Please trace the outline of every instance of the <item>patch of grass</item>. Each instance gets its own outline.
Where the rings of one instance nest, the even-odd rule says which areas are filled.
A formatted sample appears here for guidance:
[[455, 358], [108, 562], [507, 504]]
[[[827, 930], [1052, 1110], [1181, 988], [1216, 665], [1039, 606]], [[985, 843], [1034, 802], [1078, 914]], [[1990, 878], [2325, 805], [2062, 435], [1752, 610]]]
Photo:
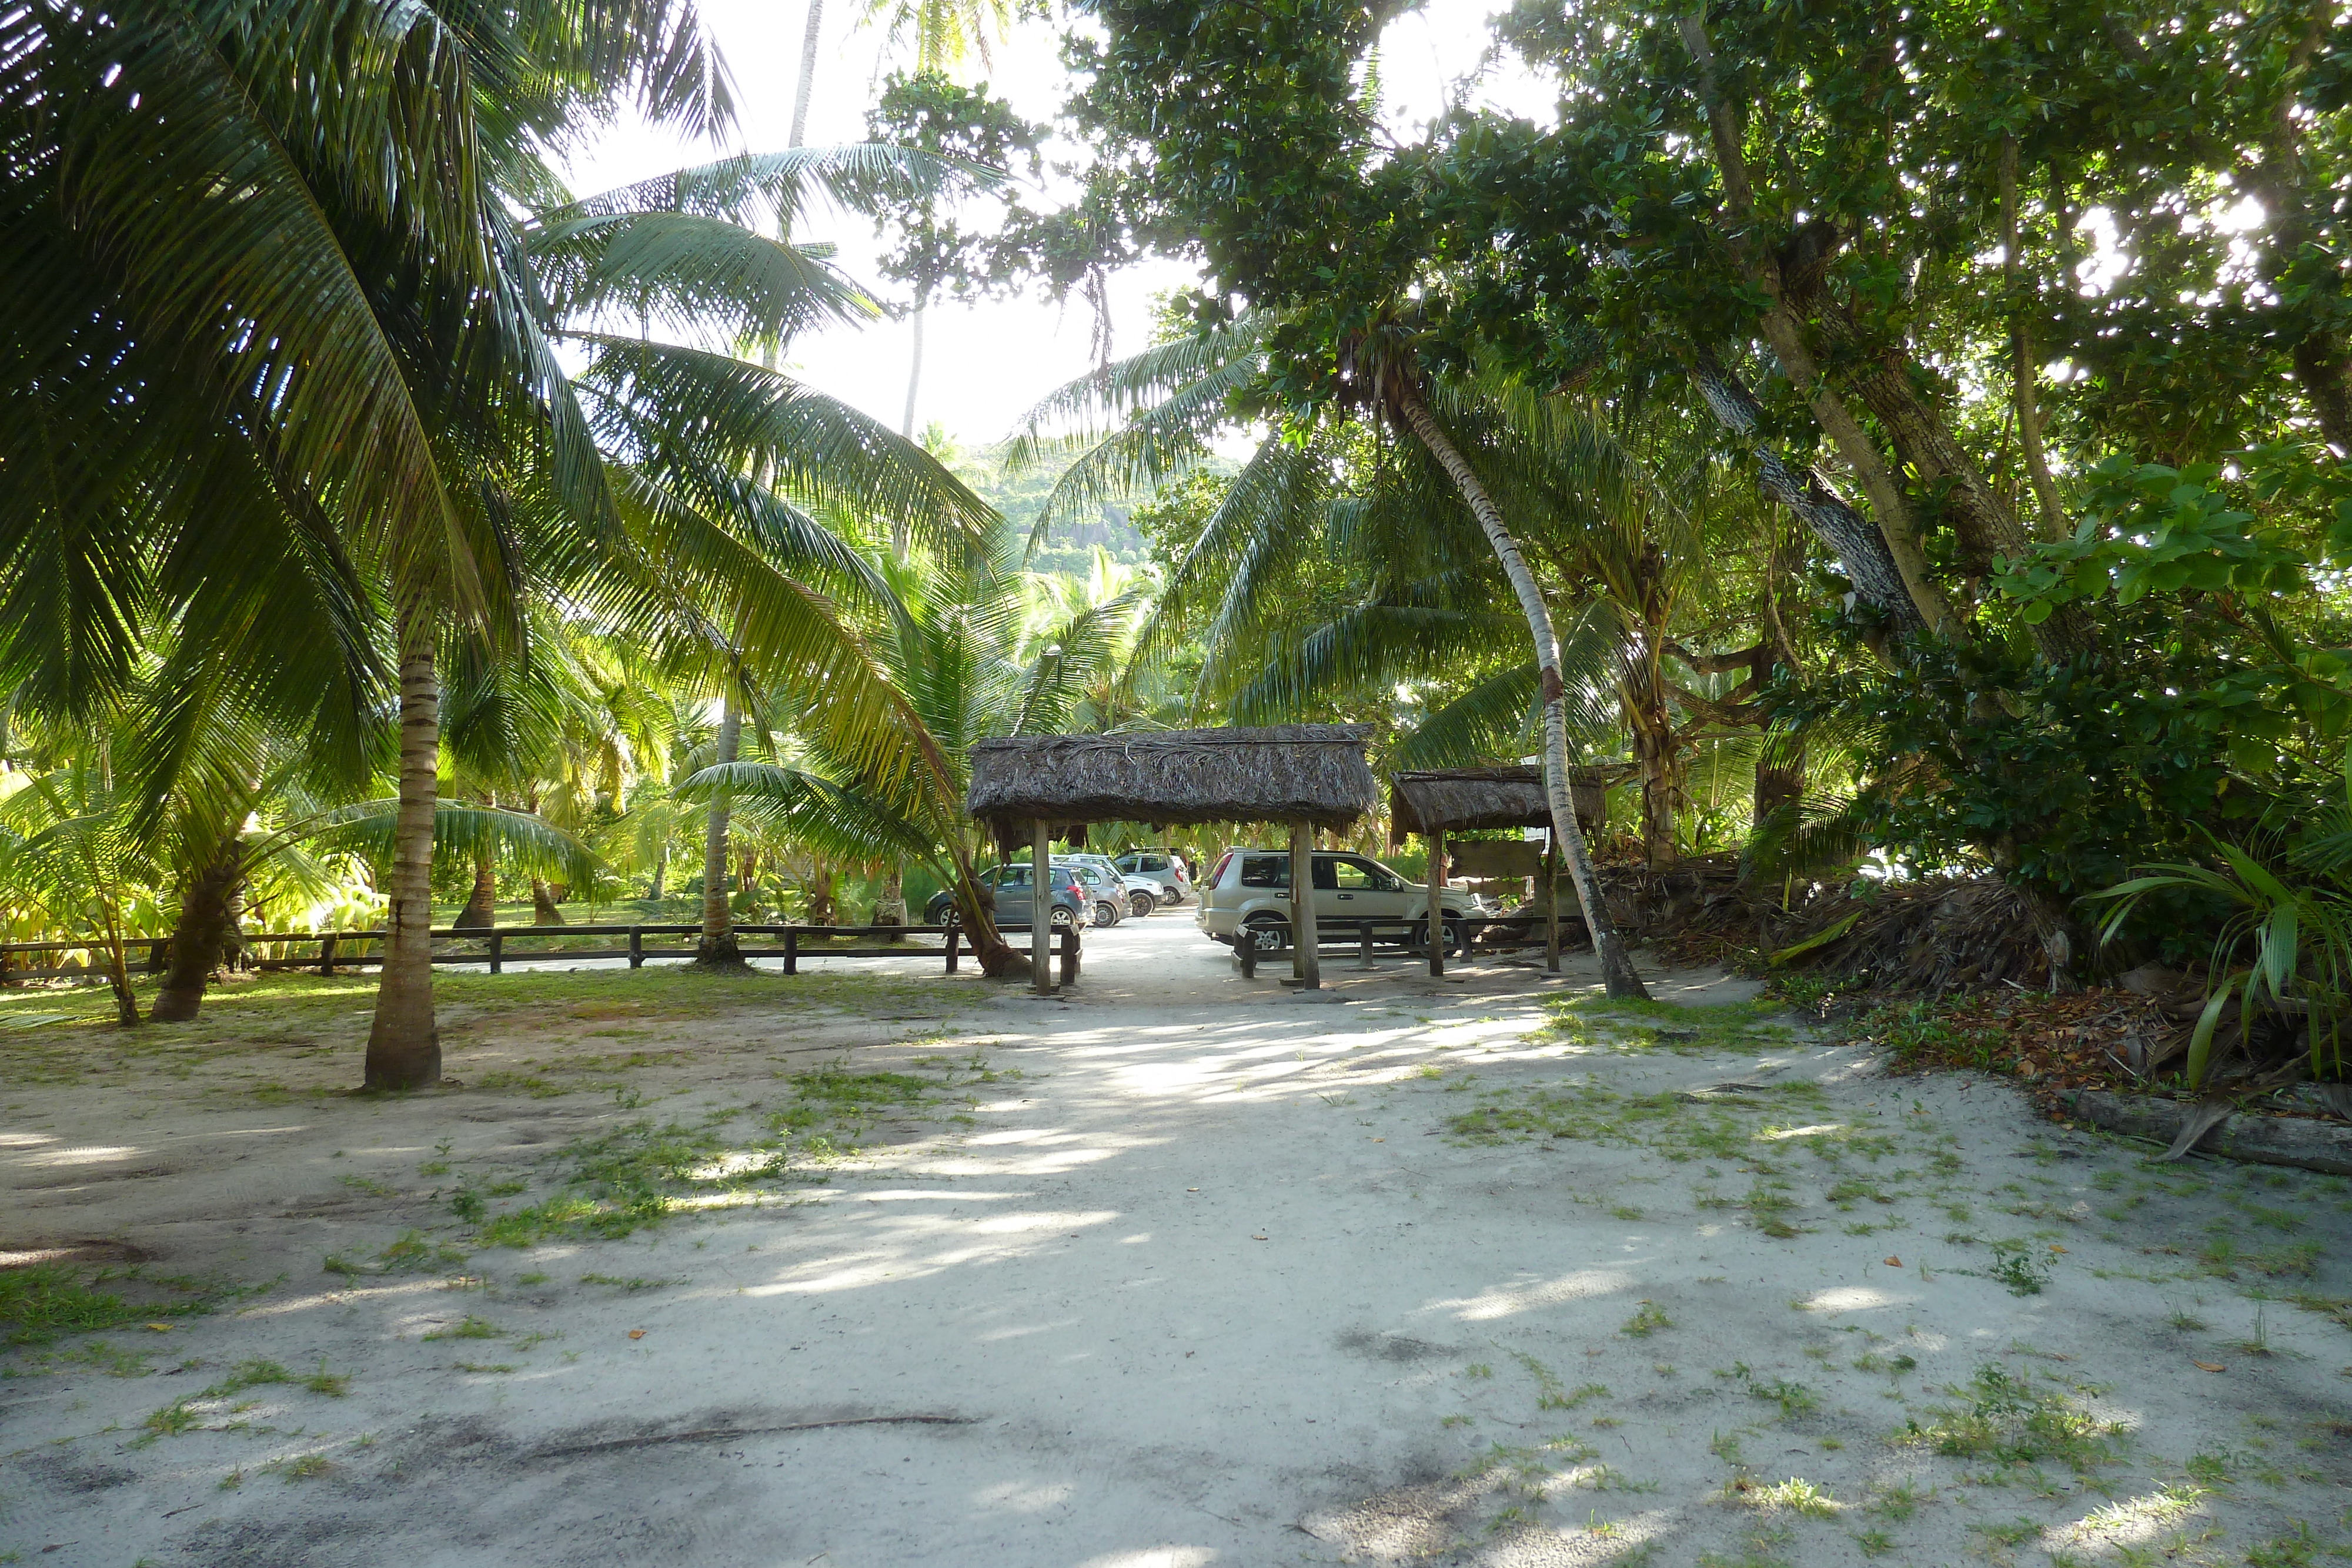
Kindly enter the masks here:
[[488, 1321], [473, 1314], [467, 1314], [457, 1323], [428, 1332], [420, 1337], [426, 1343], [451, 1340], [484, 1340], [500, 1338], [504, 1331]]
[[1882, 1531], [1873, 1529], [1858, 1532], [1854, 1539], [1857, 1548], [1867, 1557], [1876, 1557], [1887, 1554], [1895, 1549], [1895, 1543], [1892, 1536]]
[[1773, 1021], [1785, 1009], [1778, 1001], [1765, 1000], [1693, 1008], [1658, 1001], [1614, 1000], [1595, 994], [1551, 998], [1546, 1006], [1551, 1017], [1537, 1038], [1561, 1040], [1582, 1046], [1640, 1050], [1664, 1049], [1683, 1052], [1756, 1049], [1787, 1043], [1796, 1033], [1788, 1024]]
[[1777, 1404], [1783, 1418], [1817, 1412], [1821, 1406], [1819, 1396], [1804, 1385], [1785, 1379], [1777, 1379], [1768, 1383], [1749, 1378], [1748, 1388], [1749, 1396]]
[[599, 1273], [580, 1275], [580, 1284], [610, 1287], [631, 1292], [671, 1287], [687, 1283], [684, 1278], [651, 1279], [637, 1277], [623, 1277]]
[[1635, 1312], [1620, 1330], [1621, 1333], [1629, 1337], [1644, 1338], [1657, 1332], [1674, 1327], [1674, 1322], [1664, 1310], [1652, 1301], [1643, 1299], [1639, 1304]]
[[1968, 1385], [1946, 1390], [1962, 1403], [1932, 1410], [1924, 1423], [1916, 1416], [1906, 1424], [1906, 1440], [1949, 1457], [1990, 1460], [2011, 1465], [2062, 1461], [2080, 1476], [2119, 1461], [2120, 1423], [2102, 1421], [2055, 1389], [2039, 1388], [1995, 1362], [1980, 1365]]
[[272, 1461], [261, 1467], [264, 1473], [275, 1473], [289, 1485], [330, 1473], [335, 1467], [324, 1454], [311, 1453]]
[[1735, 1500], [1765, 1511], [1788, 1511], [1811, 1518], [1831, 1518], [1846, 1507], [1812, 1481], [1798, 1478], [1790, 1478], [1779, 1483], [1766, 1484], [1736, 1480], [1733, 1489]]
[[1996, 1261], [1985, 1271], [1989, 1277], [2002, 1284], [2013, 1295], [2021, 1297], [2042, 1293], [2052, 1273], [2050, 1262], [2027, 1242], [2009, 1240], [1992, 1242]]
[[88, 1269], [67, 1262], [0, 1271], [0, 1344], [16, 1347], [47, 1345], [66, 1335], [109, 1331], [143, 1321], [202, 1315], [247, 1288], [178, 1277], [149, 1275], [136, 1267]]
[[1895, 1070], [1907, 1072], [1960, 1069], [2008, 1074], [2017, 1067], [2017, 1057], [2003, 1029], [1989, 1020], [1974, 998], [1939, 998], [1878, 1008], [1864, 1015], [1855, 1025], [1856, 1037], [1885, 1048]]
[[1868, 1491], [1862, 1505], [1864, 1511], [1894, 1522], [1906, 1522], [1914, 1516], [1922, 1499], [1914, 1483], [1906, 1480], [1897, 1483], [1875, 1486]]

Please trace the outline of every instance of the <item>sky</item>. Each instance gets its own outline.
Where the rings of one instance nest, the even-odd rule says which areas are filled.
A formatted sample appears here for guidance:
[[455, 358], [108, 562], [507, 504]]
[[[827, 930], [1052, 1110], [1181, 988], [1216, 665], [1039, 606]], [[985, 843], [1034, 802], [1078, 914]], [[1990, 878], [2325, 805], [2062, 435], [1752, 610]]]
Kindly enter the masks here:
[[[1091, 315], [1085, 302], [1019, 298], [965, 305], [940, 303], [928, 313], [924, 365], [916, 418], [918, 431], [935, 422], [967, 450], [1009, 435], [1035, 400], [1091, 368]], [[585, 144], [567, 165], [573, 189], [584, 195], [740, 151], [768, 152], [786, 146], [805, 22], [804, 0], [701, 0], [700, 12], [730, 65], [737, 89], [739, 123], [726, 143], [694, 142], [625, 117]], [[1433, 0], [1391, 23], [1381, 42], [1381, 67], [1386, 117], [1399, 136], [1411, 134], [1443, 106], [1454, 84], [1476, 76], [1472, 100], [1549, 120], [1552, 94], [1510, 60], [1479, 71], [1489, 39], [1490, 0]], [[912, 338], [907, 323], [887, 320], [862, 328], [835, 328], [794, 342], [791, 368], [814, 387], [897, 426], [903, 414]], [[878, 90], [881, 39], [856, 26], [862, 0], [828, 0], [806, 139], [812, 145], [863, 140], [866, 108]], [[983, 80], [1030, 120], [1049, 120], [1065, 93], [1055, 26], [1031, 22], [993, 50], [992, 68], [972, 60], [961, 75]], [[1125, 269], [1110, 280], [1114, 354], [1130, 353], [1146, 346], [1152, 298], [1198, 281], [1194, 270], [1179, 263], [1159, 262]], [[870, 287], [882, 287], [872, 264], [879, 248], [868, 220], [830, 214], [800, 232], [840, 246], [837, 266]], [[1070, 148], [1048, 149], [1068, 162]]]

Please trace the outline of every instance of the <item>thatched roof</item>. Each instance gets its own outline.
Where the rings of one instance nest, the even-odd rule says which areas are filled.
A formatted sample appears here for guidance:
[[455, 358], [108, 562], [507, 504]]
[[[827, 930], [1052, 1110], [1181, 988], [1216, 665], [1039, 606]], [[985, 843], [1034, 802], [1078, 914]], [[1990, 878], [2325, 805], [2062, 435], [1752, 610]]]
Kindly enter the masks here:
[[1160, 826], [1212, 822], [1305, 820], [1320, 828], [1346, 829], [1378, 804], [1377, 783], [1363, 753], [1370, 727], [1339, 725], [1288, 726], [1107, 735], [1055, 735], [982, 740], [973, 747], [968, 810], [1009, 842], [1026, 841], [1029, 822], [1043, 819], [1063, 828], [1091, 821], [1140, 821]]
[[[1409, 833], [1451, 832], [1550, 826], [1550, 815], [1540, 766], [1402, 771], [1391, 776], [1391, 843], [1402, 845]], [[1571, 771], [1571, 794], [1580, 826], [1597, 828], [1605, 821], [1606, 789], [1611, 779], [1605, 768], [1576, 768]]]

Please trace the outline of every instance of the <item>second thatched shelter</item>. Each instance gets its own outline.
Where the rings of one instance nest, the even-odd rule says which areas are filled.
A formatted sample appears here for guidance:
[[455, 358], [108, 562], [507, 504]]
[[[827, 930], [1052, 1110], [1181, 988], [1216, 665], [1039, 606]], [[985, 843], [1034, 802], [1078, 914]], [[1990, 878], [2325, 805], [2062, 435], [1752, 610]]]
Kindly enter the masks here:
[[[1550, 826], [1550, 814], [1540, 766], [1515, 766], [1396, 772], [1391, 776], [1390, 843], [1402, 846], [1411, 832], [1423, 835]], [[1605, 823], [1608, 775], [1602, 768], [1577, 768], [1571, 774], [1571, 797], [1580, 826], [1592, 831]]]

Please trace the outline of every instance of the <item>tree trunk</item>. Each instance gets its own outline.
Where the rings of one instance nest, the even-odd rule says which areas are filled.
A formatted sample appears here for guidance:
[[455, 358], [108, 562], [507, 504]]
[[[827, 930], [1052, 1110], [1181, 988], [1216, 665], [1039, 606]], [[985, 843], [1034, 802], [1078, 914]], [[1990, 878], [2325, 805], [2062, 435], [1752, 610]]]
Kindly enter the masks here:
[[1562, 847], [1611, 998], [1647, 998], [1646, 991], [1612, 921], [1572, 806], [1564, 685], [1559, 673], [1556, 633], [1539, 589], [1497, 507], [1471, 465], [1435, 421], [1415, 386], [1402, 381], [1392, 401], [1396, 409], [1452, 479], [1480, 526], [1517, 596], [1533, 638], [1542, 686], [1546, 789], [1555, 838]]
[[223, 959], [225, 941], [232, 920], [231, 895], [245, 873], [243, 843], [232, 839], [188, 879], [183, 890], [171, 943], [169, 968], [150, 1016], [156, 1021], [184, 1021], [197, 1018], [211, 975]]
[[822, 32], [823, 0], [808, 0], [803, 43], [789, 131], [788, 147], [798, 148], [803, 144]]
[[2048, 462], [2038, 401], [2038, 374], [2032, 329], [2038, 290], [2023, 274], [2018, 186], [2019, 143], [2014, 134], [2004, 137], [1999, 168], [2002, 208], [2004, 281], [2009, 297], [2013, 402], [2021, 452], [2041, 514], [2040, 538], [2059, 539], [2067, 534], [2063, 505]]
[[[2291, 287], [2289, 275], [2315, 242], [2309, 176], [2304, 154], [2304, 131], [2294, 114], [2301, 89], [2323, 46], [2336, 9], [2332, 0], [2305, 0], [2304, 24], [2294, 40], [2263, 132], [2262, 158], [2243, 173], [2265, 210], [2267, 239], [2260, 254], [2263, 278], [2279, 295], [2306, 292]], [[2308, 290], [2319, 298], [2292, 311], [2300, 320], [2278, 323], [2279, 334], [2291, 341], [2290, 362], [2325, 438], [2339, 458], [2352, 457], [2352, 378], [2348, 378], [2345, 338], [2328, 320], [2329, 308], [2340, 304], [2342, 275], [2333, 264], [2326, 265], [2327, 288]]]
[[365, 1058], [364, 1086], [373, 1090], [411, 1089], [436, 1084], [443, 1074], [432, 992], [430, 878], [437, 788], [439, 720], [433, 626], [426, 612], [404, 606], [399, 617], [401, 705], [400, 769], [386, 938], [376, 1005]]
[[[473, 887], [467, 902], [453, 922], [453, 928], [464, 930], [493, 928], [496, 919], [495, 851], [486, 846], [477, 855]], [[494, 794], [485, 793], [481, 803], [494, 809], [496, 805]]]
[[647, 894], [648, 901], [657, 903], [663, 899], [665, 892], [664, 883], [668, 862], [668, 852], [666, 845], [656, 862]]
[[[722, 784], [711, 791], [706, 833], [702, 915], [695, 967], [737, 969], [746, 967], [734, 933], [728, 867], [730, 791]], [[741, 718], [736, 697], [734, 673], [730, 668], [724, 694], [721, 720], [717, 738], [717, 762], [723, 767], [738, 760]]]
[[1918, 614], [1931, 631], [1956, 635], [1962, 630], [1953, 609], [1929, 574], [1917, 527], [1900, 488], [1874, 444], [1823, 377], [1783, 296], [1779, 265], [1770, 254], [1748, 237], [1757, 221], [1752, 191], [1735, 121], [1717, 88], [1711, 47], [1700, 16], [1685, 16], [1680, 24], [1683, 38], [1699, 70], [1699, 89], [1731, 224], [1726, 241], [1748, 279], [1769, 301], [1759, 324], [1783, 370], [1855, 476], [1871, 503], [1879, 531]]
[[[912, 339], [909, 371], [902, 414], [901, 435], [910, 441], [916, 440], [915, 424], [920, 380], [924, 361], [926, 308], [919, 297], [911, 314]], [[902, 560], [907, 555], [910, 541], [908, 524], [903, 515], [894, 518], [891, 527], [891, 548], [895, 556]]]
[[835, 873], [830, 864], [819, 861], [810, 877], [808, 907], [804, 923], [813, 925], [832, 925], [836, 922], [834, 899]]
[[1897, 632], [1916, 632], [1927, 625], [1880, 529], [1839, 497], [1817, 469], [1799, 470], [1759, 439], [1762, 409], [1748, 388], [1705, 350], [1700, 350], [1694, 378], [1703, 398], [1724, 428], [1746, 444], [1758, 463], [1759, 487], [1768, 498], [1783, 506], [1836, 555], [1858, 598], [1885, 614]]
[[875, 925], [904, 925], [908, 924], [908, 913], [905, 896], [903, 867], [899, 862], [893, 860], [886, 863], [872, 921]]
[[541, 877], [533, 876], [530, 880], [534, 914], [534, 925], [562, 925], [567, 923], [549, 885]]

